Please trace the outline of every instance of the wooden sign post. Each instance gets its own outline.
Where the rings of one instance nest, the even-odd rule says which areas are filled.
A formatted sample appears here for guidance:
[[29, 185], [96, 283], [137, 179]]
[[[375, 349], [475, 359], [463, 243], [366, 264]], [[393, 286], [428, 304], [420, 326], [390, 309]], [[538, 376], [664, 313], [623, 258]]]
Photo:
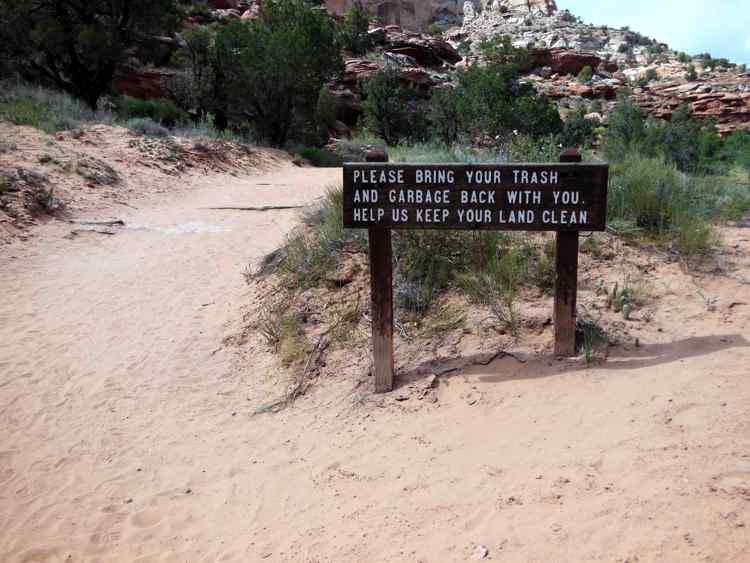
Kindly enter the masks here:
[[608, 168], [606, 164], [583, 164], [577, 151], [568, 151], [561, 156], [559, 164], [508, 164], [498, 165], [432, 164], [426, 165], [388, 164], [384, 150], [368, 154], [368, 163], [344, 164], [344, 190], [343, 219], [345, 228], [367, 228], [369, 236], [372, 304], [372, 327], [375, 385], [377, 393], [393, 389], [393, 326], [391, 229], [438, 229], [556, 231], [555, 354], [570, 357], [576, 353], [575, 339], [578, 245], [578, 231], [603, 231], [606, 226]]

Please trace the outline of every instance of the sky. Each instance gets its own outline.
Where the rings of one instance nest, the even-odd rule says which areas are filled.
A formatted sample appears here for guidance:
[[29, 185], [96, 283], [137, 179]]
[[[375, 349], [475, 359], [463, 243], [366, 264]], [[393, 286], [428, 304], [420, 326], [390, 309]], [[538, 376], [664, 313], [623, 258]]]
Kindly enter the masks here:
[[587, 23], [618, 28], [628, 26], [632, 30], [666, 43], [673, 49], [693, 54], [708, 52], [715, 58], [727, 58], [732, 62], [750, 64], [750, 0], [557, 0], [558, 9], [567, 9]]

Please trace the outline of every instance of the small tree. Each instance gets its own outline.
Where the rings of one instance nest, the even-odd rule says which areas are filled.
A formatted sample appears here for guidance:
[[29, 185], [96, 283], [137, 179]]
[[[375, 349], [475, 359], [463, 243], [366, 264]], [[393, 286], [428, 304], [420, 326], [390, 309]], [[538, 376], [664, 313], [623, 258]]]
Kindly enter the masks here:
[[505, 74], [514, 74], [519, 73], [527, 69], [529, 65], [529, 54], [527, 50], [512, 46], [512, 40], [510, 36], [496, 36], [491, 39], [483, 38], [478, 47], [480, 54], [488, 66], [496, 70], [500, 70]]
[[36, 79], [47, 82], [81, 100], [92, 108], [96, 108], [99, 99], [109, 88], [117, 65], [123, 61], [129, 49], [149, 40], [152, 36], [170, 31], [180, 22], [175, 0], [86, 0], [30, 0], [22, 2], [15, 0], [0, 0], [0, 48], [19, 71]]
[[334, 27], [327, 15], [304, 0], [264, 0], [261, 16], [249, 22], [236, 21], [223, 28], [216, 37], [216, 61], [218, 77], [225, 89], [228, 105], [236, 121], [250, 120], [260, 136], [276, 146], [283, 146], [287, 141], [294, 126], [309, 130], [314, 128], [314, 115], [321, 87], [343, 67]]
[[458, 140], [459, 126], [459, 103], [457, 89], [447, 87], [434, 90], [430, 106], [430, 119], [435, 134], [441, 142], [447, 146], [453, 145]]
[[340, 25], [339, 30], [339, 36], [342, 46], [356, 55], [361, 55], [366, 53], [372, 46], [372, 40], [368, 33], [369, 23], [369, 17], [367, 12], [360, 0], [355, 0], [350, 10], [345, 13], [343, 21]]
[[698, 77], [695, 66], [691, 63], [692, 64], [688, 64], [687, 69], [686, 76], [686, 80], [691, 81], [695, 81]]
[[649, 82], [650, 82], [658, 80], [658, 74], [656, 69], [654, 68], [648, 68], [646, 72], [645, 77], [648, 83]]
[[380, 136], [389, 145], [396, 145], [405, 137], [409, 136], [410, 120], [409, 102], [415, 95], [401, 84], [399, 71], [394, 67], [389, 65], [371, 75], [364, 83], [363, 90], [365, 97], [363, 105], [365, 119], [367, 126]]
[[610, 160], [618, 160], [631, 150], [639, 148], [645, 138], [645, 120], [641, 109], [627, 97], [621, 97], [613, 110], [610, 112], [604, 146], [605, 153]]

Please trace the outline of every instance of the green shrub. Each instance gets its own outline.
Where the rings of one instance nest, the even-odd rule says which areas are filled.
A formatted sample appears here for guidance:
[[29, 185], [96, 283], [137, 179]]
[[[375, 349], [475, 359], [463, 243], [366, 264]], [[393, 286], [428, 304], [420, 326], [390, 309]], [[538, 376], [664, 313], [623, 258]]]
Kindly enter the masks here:
[[316, 106], [316, 113], [315, 117], [318, 128], [327, 135], [327, 131], [333, 128], [336, 122], [337, 112], [337, 106], [335, 97], [327, 87], [323, 86], [320, 90]]
[[12, 99], [12, 100], [0, 102], [0, 115], [4, 119], [16, 125], [27, 125], [50, 132], [54, 132], [55, 128], [52, 120], [52, 116], [46, 107], [30, 99]]
[[[307, 228], [295, 232], [290, 235], [280, 254], [281, 257], [274, 266], [281, 274], [288, 286], [303, 289], [321, 284], [325, 276], [335, 264], [336, 257], [344, 248], [351, 246], [362, 251], [366, 246], [366, 239], [362, 230], [344, 230], [342, 210], [343, 206], [343, 194], [340, 188], [329, 188], [326, 196], [321, 203], [307, 210], [303, 215], [303, 221]], [[270, 255], [267, 264], [271, 263], [275, 255]], [[265, 273], [269, 268], [263, 267], [259, 273]]]
[[719, 241], [714, 228], [709, 222], [698, 217], [688, 215], [683, 217], [679, 217], [674, 226], [672, 233], [672, 238], [674, 249], [684, 258], [690, 260], [704, 256], [712, 252], [714, 248], [718, 245]]
[[564, 147], [585, 147], [590, 145], [594, 138], [594, 131], [598, 125], [595, 121], [585, 118], [585, 112], [579, 109], [570, 113], [565, 121], [561, 137], [561, 141]]
[[372, 74], [365, 82], [363, 88], [365, 98], [363, 104], [365, 122], [369, 128], [379, 136], [389, 145], [398, 145], [403, 139], [413, 138], [420, 134], [419, 127], [415, 126], [415, 119], [419, 113], [410, 109], [410, 102], [414, 102], [416, 96], [412, 91], [401, 84], [399, 69], [392, 66], [387, 66]]
[[695, 81], [698, 77], [695, 66], [691, 63], [692, 64], [688, 64], [686, 71], [686, 77], [685, 75], [686, 80], [691, 81]]
[[460, 127], [459, 124], [459, 100], [450, 87], [433, 90], [432, 97], [430, 104], [430, 120], [432, 124], [433, 131], [438, 140], [447, 146], [452, 145], [458, 141]]
[[662, 159], [641, 156], [636, 153], [631, 153], [620, 163], [612, 164], [608, 203], [608, 216], [611, 220], [616, 218], [633, 221], [638, 227], [654, 235], [660, 235], [666, 232], [673, 223], [675, 215], [683, 198], [683, 180], [674, 166], [669, 164]]
[[18, 125], [28, 125], [50, 133], [59, 131], [76, 129], [87, 123], [110, 123], [112, 119], [111, 115], [102, 111], [94, 112], [83, 103], [68, 94], [36, 86], [30, 86], [22, 83], [6, 82], [0, 84], [0, 118]]
[[439, 24], [433, 21], [427, 28], [426, 32], [430, 35], [437, 38], [442, 38], [444, 33], [446, 29], [445, 26]]
[[305, 147], [299, 151], [300, 156], [308, 161], [316, 167], [328, 168], [339, 167], [343, 164], [342, 158], [338, 155], [328, 150], [315, 147]]
[[655, 81], [658, 80], [658, 73], [656, 69], [654, 68], [650, 68], [646, 70], [645, 79], [649, 82]]
[[577, 77], [577, 80], [582, 83], [590, 83], [593, 77], [593, 71], [592, 67], [587, 65], [582, 68]]
[[116, 113], [121, 120], [126, 121], [133, 119], [149, 119], [164, 126], [169, 127], [185, 123], [190, 120], [187, 113], [177, 107], [175, 103], [171, 100], [165, 99], [155, 99], [151, 100], [139, 99], [125, 96], [116, 101]]
[[[545, 97], [539, 95], [530, 84], [520, 83], [516, 67], [520, 64], [514, 62], [505, 66], [495, 65], [484, 67], [473, 65], [467, 69], [458, 71], [456, 75], [457, 87], [452, 89], [446, 89], [438, 100], [440, 104], [450, 108], [457, 118], [459, 136], [470, 143], [482, 136], [506, 138], [514, 132], [536, 137], [559, 133], [563, 126], [556, 106]], [[446, 100], [452, 96], [455, 100]]]

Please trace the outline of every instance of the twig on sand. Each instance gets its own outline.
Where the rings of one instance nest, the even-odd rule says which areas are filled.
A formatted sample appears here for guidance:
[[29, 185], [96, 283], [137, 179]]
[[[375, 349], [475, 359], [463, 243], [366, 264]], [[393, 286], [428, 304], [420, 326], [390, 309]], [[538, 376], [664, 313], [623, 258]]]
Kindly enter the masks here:
[[215, 207], [205, 208], [211, 210], [218, 210], [241, 211], [250, 211], [261, 212], [277, 210], [301, 209], [305, 207], [300, 205], [289, 206], [285, 206], [271, 206], [249, 207], [241, 207], [229, 206]]
[[342, 315], [339, 319], [325, 330], [319, 337], [313, 349], [308, 356], [303, 372], [298, 378], [293, 388], [282, 398], [274, 402], [262, 406], [255, 410], [253, 414], [261, 414], [271, 412], [275, 413], [292, 403], [306, 392], [309, 387], [310, 383], [308, 379], [308, 374], [311, 368], [330, 343], [330, 339], [326, 337], [344, 322], [345, 316]]
[[116, 234], [115, 232], [107, 230], [89, 229], [76, 229], [71, 231], [65, 238], [71, 239], [79, 235], [79, 234], [88, 233], [104, 235], [112, 236]]
[[122, 220], [98, 221], [81, 221], [71, 220], [70, 223], [75, 224], [81, 225], [104, 226], [125, 226], [125, 222]]

